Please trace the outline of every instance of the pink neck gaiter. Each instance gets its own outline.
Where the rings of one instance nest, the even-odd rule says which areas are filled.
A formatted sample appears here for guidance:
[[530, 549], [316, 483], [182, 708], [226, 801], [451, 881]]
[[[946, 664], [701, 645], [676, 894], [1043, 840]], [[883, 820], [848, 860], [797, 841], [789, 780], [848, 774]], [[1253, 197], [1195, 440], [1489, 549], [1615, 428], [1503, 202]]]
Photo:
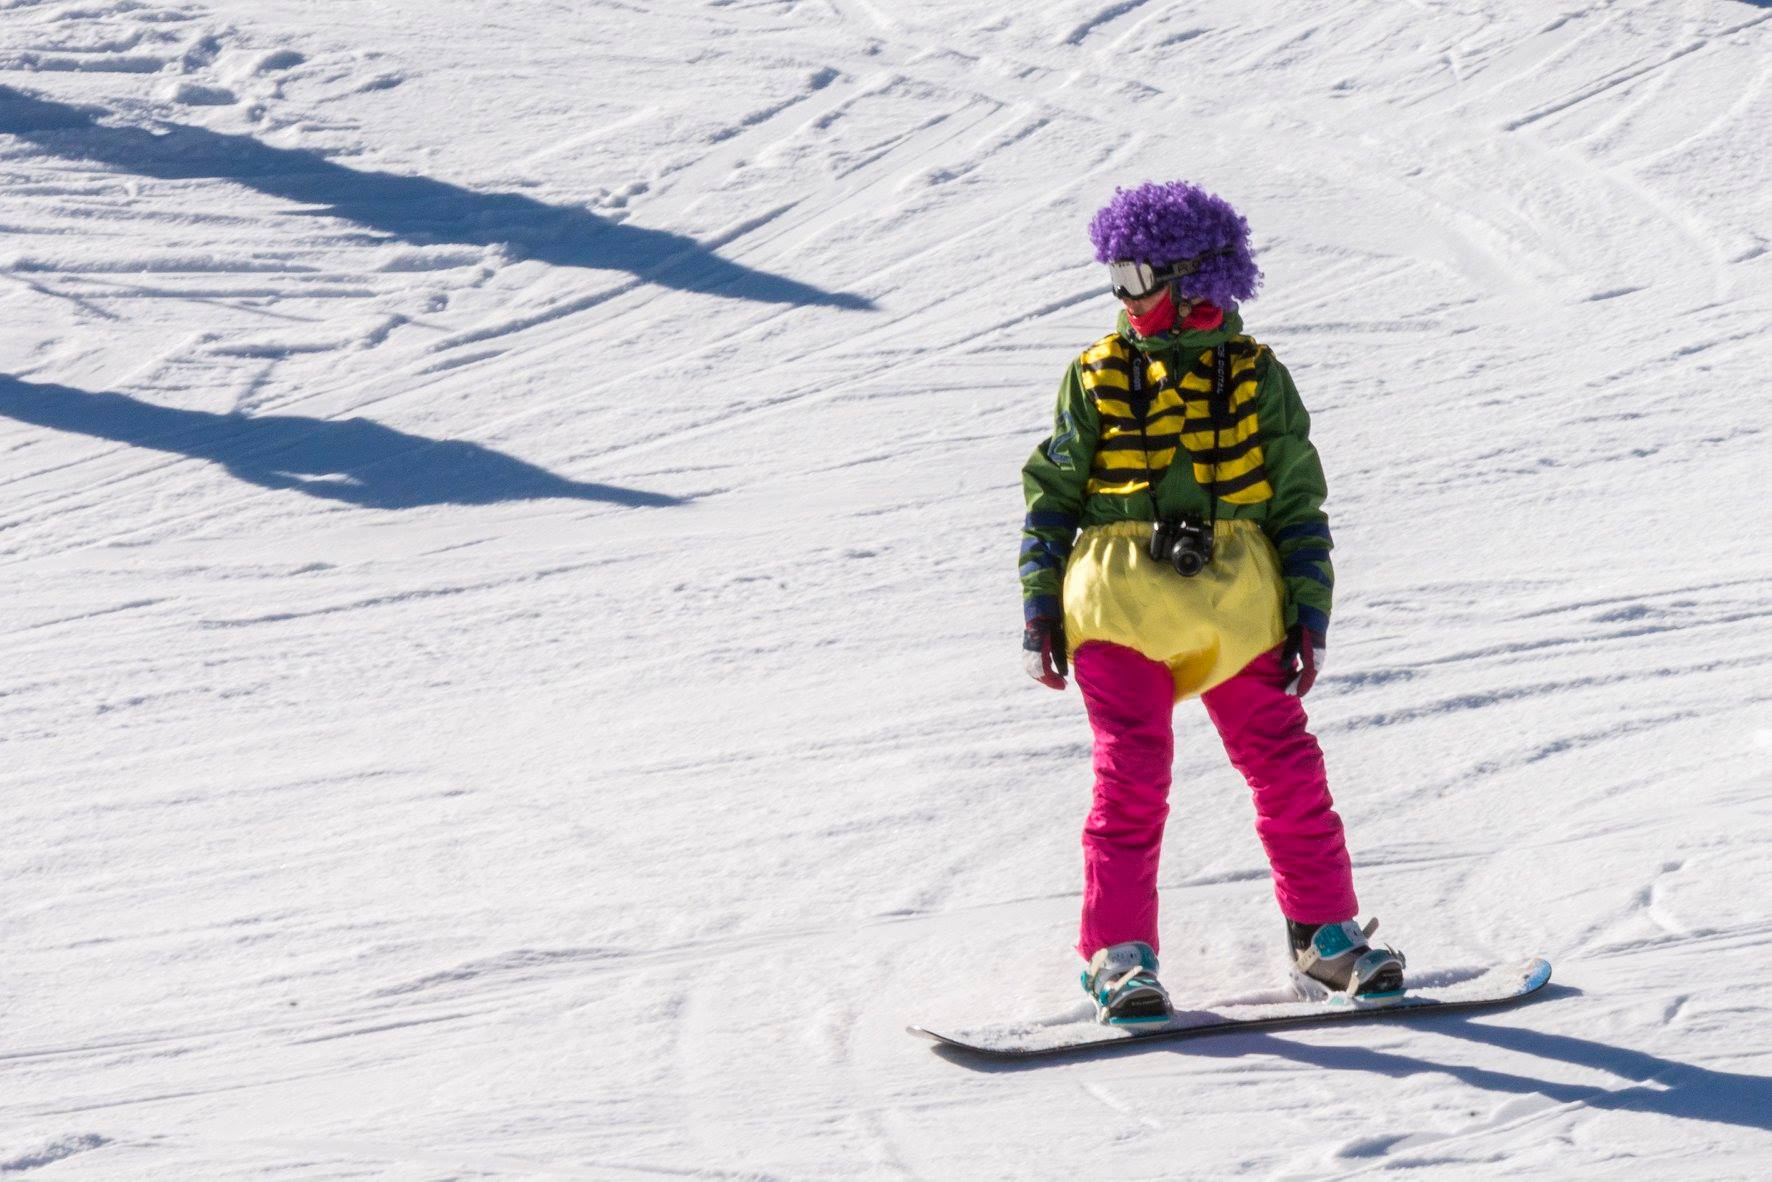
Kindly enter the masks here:
[[1142, 337], [1150, 337], [1169, 331], [1176, 322], [1176, 310], [1170, 289], [1166, 286], [1159, 301], [1145, 313], [1136, 315], [1128, 313], [1129, 322], [1134, 330]]
[[[1128, 314], [1129, 324], [1142, 337], [1149, 338], [1169, 331], [1178, 325], [1177, 311], [1170, 290], [1166, 288], [1159, 302], [1145, 313], [1138, 315]], [[1179, 328], [1194, 331], [1210, 331], [1222, 326], [1225, 312], [1216, 305], [1202, 302], [1193, 305], [1185, 317], [1179, 319]]]
[[1198, 331], [1211, 331], [1220, 327], [1224, 320], [1224, 311], [1216, 305], [1202, 302], [1194, 305], [1181, 323], [1182, 329]]

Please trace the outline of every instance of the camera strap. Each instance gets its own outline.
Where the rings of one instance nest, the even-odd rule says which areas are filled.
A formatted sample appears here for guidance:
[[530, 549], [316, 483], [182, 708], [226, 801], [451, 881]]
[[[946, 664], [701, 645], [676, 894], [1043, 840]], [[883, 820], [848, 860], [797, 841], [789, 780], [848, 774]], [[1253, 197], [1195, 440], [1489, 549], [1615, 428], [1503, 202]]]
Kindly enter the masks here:
[[1218, 502], [1219, 468], [1222, 451], [1222, 428], [1225, 419], [1230, 417], [1229, 350], [1228, 341], [1219, 343], [1215, 351], [1213, 388], [1208, 400], [1209, 417], [1213, 426], [1213, 449], [1210, 479], [1206, 490], [1208, 501], [1208, 524], [1215, 530]]
[[1145, 374], [1148, 358], [1134, 345], [1129, 347], [1129, 403], [1138, 420], [1141, 440], [1141, 456], [1145, 471], [1147, 493], [1152, 500], [1153, 515], [1155, 515], [1156, 486], [1161, 477], [1153, 473], [1150, 464], [1150, 453], [1147, 429], [1150, 408], [1155, 396], [1145, 394]]

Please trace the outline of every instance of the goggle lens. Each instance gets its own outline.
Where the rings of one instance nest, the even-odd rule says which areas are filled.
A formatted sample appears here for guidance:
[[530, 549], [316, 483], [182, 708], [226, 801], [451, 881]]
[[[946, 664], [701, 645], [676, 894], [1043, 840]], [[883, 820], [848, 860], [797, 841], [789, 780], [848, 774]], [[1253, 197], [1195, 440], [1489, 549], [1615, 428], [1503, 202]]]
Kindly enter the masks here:
[[1109, 263], [1110, 285], [1115, 296], [1124, 299], [1142, 299], [1156, 292], [1160, 286], [1159, 275], [1149, 263], [1127, 260]]

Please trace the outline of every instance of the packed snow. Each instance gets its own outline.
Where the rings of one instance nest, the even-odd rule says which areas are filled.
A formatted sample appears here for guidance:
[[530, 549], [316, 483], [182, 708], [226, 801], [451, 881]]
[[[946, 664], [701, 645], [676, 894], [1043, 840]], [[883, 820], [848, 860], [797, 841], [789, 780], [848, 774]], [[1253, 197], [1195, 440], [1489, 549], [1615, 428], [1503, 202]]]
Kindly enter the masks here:
[[[0, 0], [0, 1174], [47, 1178], [1004, 1178], [1762, 1176], [1772, 1163], [1772, 545], [1767, 545], [1772, 295], [1772, 6], [1761, 0], [1592, 0], [1214, 4], [1177, 0], [466, 3], [462, 0]], [[941, 1056], [904, 1027], [1071, 1009], [1089, 738], [1079, 699], [1029, 682], [1019, 657], [1019, 465], [1046, 432], [1060, 372], [1115, 314], [1083, 227], [1117, 184], [1182, 177], [1225, 195], [1249, 215], [1267, 284], [1244, 318], [1298, 378], [1329, 473], [1339, 586], [1326, 675], [1307, 700], [1350, 836], [1363, 907], [1416, 965], [1452, 972], [1543, 954], [1557, 974], [1541, 999], [1513, 1011], [1230, 1036], [1006, 1070]], [[1185, 705], [1164, 871], [1164, 977], [1182, 998], [1232, 998], [1276, 987], [1283, 937], [1243, 787], [1197, 704]]]

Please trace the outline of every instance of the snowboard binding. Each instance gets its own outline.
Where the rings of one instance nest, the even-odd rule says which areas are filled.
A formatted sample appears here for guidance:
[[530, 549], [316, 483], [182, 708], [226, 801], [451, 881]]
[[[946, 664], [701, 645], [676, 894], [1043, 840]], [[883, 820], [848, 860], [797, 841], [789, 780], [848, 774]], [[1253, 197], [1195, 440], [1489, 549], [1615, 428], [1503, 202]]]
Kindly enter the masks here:
[[1301, 924], [1287, 920], [1293, 960], [1291, 976], [1295, 991], [1305, 1000], [1358, 1005], [1385, 1004], [1404, 997], [1403, 969], [1406, 961], [1402, 953], [1388, 947], [1372, 948], [1367, 941], [1379, 926], [1374, 918], [1362, 928], [1351, 919], [1339, 923], [1315, 925]]
[[1143, 942], [1132, 941], [1112, 945], [1096, 951], [1082, 973], [1082, 986], [1095, 1004], [1097, 1021], [1110, 1025], [1136, 1025], [1168, 1021], [1173, 1013], [1167, 991], [1157, 979], [1158, 960], [1152, 948]]

